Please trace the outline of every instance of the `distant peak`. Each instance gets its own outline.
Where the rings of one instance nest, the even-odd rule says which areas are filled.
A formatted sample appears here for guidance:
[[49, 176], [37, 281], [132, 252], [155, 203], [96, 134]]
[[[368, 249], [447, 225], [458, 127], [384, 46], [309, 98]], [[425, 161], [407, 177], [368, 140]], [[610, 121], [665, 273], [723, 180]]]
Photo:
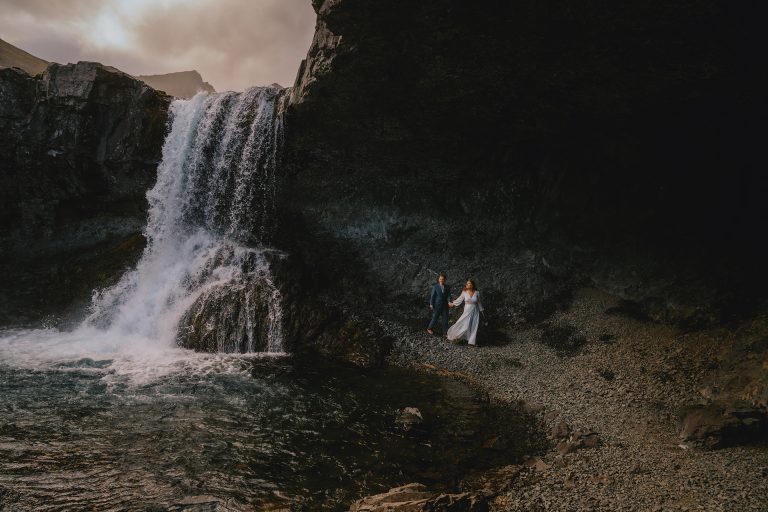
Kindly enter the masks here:
[[14, 67], [22, 69], [31, 75], [39, 74], [45, 70], [49, 63], [44, 60], [32, 55], [25, 51], [1, 39], [0, 40], [0, 68], [9, 68]]
[[204, 81], [200, 73], [196, 70], [190, 70], [153, 75], [139, 75], [136, 77], [155, 89], [163, 91], [173, 96], [181, 98], [190, 98], [200, 91], [212, 93], [216, 92], [212, 85]]

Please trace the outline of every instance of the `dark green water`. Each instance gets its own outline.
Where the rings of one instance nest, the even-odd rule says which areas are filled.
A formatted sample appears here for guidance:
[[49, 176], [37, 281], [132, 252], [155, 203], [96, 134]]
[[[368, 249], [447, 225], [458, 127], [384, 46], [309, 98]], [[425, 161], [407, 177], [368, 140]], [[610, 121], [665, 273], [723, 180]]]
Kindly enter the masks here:
[[[455, 488], [467, 471], [517, 461], [535, 437], [526, 418], [512, 411], [491, 408], [465, 385], [450, 379], [396, 370], [367, 371], [325, 362], [217, 355], [203, 364], [197, 359], [159, 377], [135, 383], [115, 375], [114, 361], [86, 359], [44, 367], [22, 368], [0, 362], [0, 501], [3, 510], [264, 510], [279, 508], [295, 510], [346, 510], [354, 499], [415, 480], [439, 489]], [[395, 419], [399, 408], [419, 407], [426, 421], [413, 429], [404, 429]]]

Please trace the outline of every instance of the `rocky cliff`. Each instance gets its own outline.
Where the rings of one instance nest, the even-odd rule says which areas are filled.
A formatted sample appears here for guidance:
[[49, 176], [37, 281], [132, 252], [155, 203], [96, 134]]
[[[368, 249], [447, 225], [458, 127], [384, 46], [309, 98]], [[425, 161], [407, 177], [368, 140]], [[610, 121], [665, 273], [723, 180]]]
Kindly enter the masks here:
[[81, 62], [67, 65], [52, 64], [41, 76], [33, 77], [16, 68], [0, 70], [0, 207], [0, 262], [3, 266], [1, 302], [6, 323], [34, 319], [76, 298], [87, 297], [94, 284], [112, 274], [140, 251], [142, 243], [139, 237], [146, 215], [146, 191], [153, 182], [165, 132], [170, 98], [128, 75], [96, 63]]
[[[416, 326], [422, 325], [426, 288], [441, 269], [455, 285], [473, 276], [492, 305], [487, 333], [542, 319], [567, 302], [573, 288], [591, 283], [625, 298], [624, 313], [690, 326], [722, 321], [762, 304], [764, 237], [756, 235], [766, 214], [766, 177], [757, 171], [756, 140], [764, 104], [751, 87], [765, 74], [755, 66], [754, 17], [706, 0], [675, 2], [656, 9], [640, 6], [566, 5], [556, 2], [367, 2], [316, 0], [317, 30], [286, 107], [284, 226], [278, 245], [294, 255], [283, 271], [294, 331], [307, 339], [327, 335], [338, 345], [340, 332], [354, 345], [378, 338], [365, 315], [392, 315]], [[162, 141], [169, 98], [124, 74], [91, 63], [52, 67], [39, 79], [11, 69], [0, 71], [2, 154], [0, 233], [4, 262], [32, 255], [49, 258], [39, 269], [51, 269], [51, 258], [137, 233], [144, 219], [144, 193], [152, 180]]]
[[360, 2], [329, 0], [312, 2], [318, 14], [316, 35], [297, 76], [286, 118], [286, 158], [291, 176], [286, 213], [295, 227], [284, 244], [306, 264], [305, 283], [344, 309], [386, 315], [387, 304], [414, 326], [421, 325], [427, 286], [442, 269], [455, 284], [474, 276], [493, 308], [489, 321], [500, 328], [541, 319], [568, 300], [572, 288], [590, 283], [621, 295], [634, 314], [692, 326], [720, 320], [761, 303], [764, 273], [759, 262], [766, 243], [755, 233], [766, 214], [766, 178], [757, 169], [758, 113], [766, 111], [749, 86], [763, 73], [748, 64], [754, 56], [754, 24], [744, 12], [732, 12], [711, 1], [673, 2], [660, 7], [595, 4], [572, 6], [557, 2]]

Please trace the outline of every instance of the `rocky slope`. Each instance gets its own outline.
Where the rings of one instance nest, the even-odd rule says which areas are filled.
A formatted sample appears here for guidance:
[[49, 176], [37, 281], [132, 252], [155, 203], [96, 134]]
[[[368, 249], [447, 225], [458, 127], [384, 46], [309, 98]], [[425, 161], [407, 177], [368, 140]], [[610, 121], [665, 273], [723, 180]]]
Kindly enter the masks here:
[[[541, 324], [508, 330], [509, 342], [493, 343], [474, 349], [417, 333], [396, 322], [382, 321], [382, 328], [396, 339], [389, 362], [422, 369], [445, 369], [486, 390], [494, 401], [518, 403], [522, 400], [539, 418], [550, 439], [550, 451], [535, 455], [525, 463], [467, 476], [461, 490], [486, 498], [492, 510], [625, 511], [674, 510], [764, 510], [768, 505], [768, 495], [764, 492], [768, 471], [768, 446], [765, 442], [708, 450], [709, 440], [690, 436], [693, 417], [685, 414], [693, 405], [701, 410], [727, 402], [735, 414], [710, 415], [696, 426], [723, 441], [738, 430], [742, 441], [755, 429], [766, 428], [767, 410], [750, 404], [766, 401], [768, 386], [766, 380], [750, 382], [736, 366], [752, 359], [758, 366], [768, 364], [768, 350], [753, 347], [765, 340], [766, 313], [732, 330], [722, 327], [692, 331], [620, 314], [615, 309], [622, 299], [613, 294], [591, 288], [577, 290], [570, 305]], [[567, 331], [576, 343], [559, 343], [554, 331]]]
[[112, 275], [140, 252], [142, 243], [139, 237], [146, 215], [146, 191], [153, 181], [165, 133], [170, 98], [128, 75], [96, 63], [82, 62], [66, 65], [53, 64], [41, 75], [33, 77], [17, 69], [0, 69], [0, 200], [0, 262], [3, 266], [0, 302], [3, 306], [3, 323], [23, 322], [57, 310], [74, 299], [88, 297], [94, 284]]
[[0, 40], [0, 68], [9, 68], [14, 67], [22, 69], [31, 75], [35, 75], [41, 73], [45, 70], [49, 63], [22, 50], [1, 39]]
[[155, 75], [139, 75], [136, 77], [158, 91], [163, 91], [172, 96], [179, 98], [190, 98], [200, 91], [209, 92], [216, 92], [212, 85], [207, 82], [203, 81], [202, 77], [198, 71], [194, 70], [190, 71], [186, 71]]

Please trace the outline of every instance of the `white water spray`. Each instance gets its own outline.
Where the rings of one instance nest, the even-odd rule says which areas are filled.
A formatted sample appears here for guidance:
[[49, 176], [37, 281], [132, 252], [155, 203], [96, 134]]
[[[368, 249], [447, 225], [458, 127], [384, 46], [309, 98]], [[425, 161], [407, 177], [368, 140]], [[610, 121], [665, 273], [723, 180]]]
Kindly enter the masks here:
[[[256, 243], [268, 235], [273, 224], [281, 131], [281, 121], [277, 111], [282, 88], [252, 88], [243, 93], [199, 94], [189, 101], [177, 100], [172, 105], [173, 124], [164, 146], [156, 184], [147, 194], [150, 205], [146, 236], [148, 245], [136, 269], [126, 274], [117, 285], [96, 295], [93, 302], [93, 311], [86, 323], [126, 334], [169, 342], [176, 339], [179, 322], [187, 311], [197, 303], [198, 316], [189, 319], [211, 323], [210, 318], [202, 320], [198, 314], [206, 309], [199, 301], [254, 285], [261, 287], [261, 293], [234, 294], [245, 300], [235, 320], [244, 323], [238, 333], [226, 328], [226, 334], [246, 339], [228, 340], [218, 334], [218, 343], [206, 348], [228, 352], [282, 351], [282, 337], [280, 295], [272, 280], [264, 250], [242, 245]], [[254, 301], [266, 301], [265, 330], [266, 346], [259, 348], [252, 323], [260, 309]], [[221, 325], [205, 325], [201, 330], [223, 329]]]
[[[276, 254], [262, 246], [273, 230], [282, 129], [279, 106], [284, 90], [277, 87], [251, 88], [243, 93], [198, 94], [190, 100], [178, 100], [171, 103], [172, 125], [164, 145], [155, 187], [147, 193], [150, 208], [146, 230], [147, 246], [136, 268], [126, 273], [114, 287], [94, 293], [91, 315], [74, 333], [54, 333], [50, 331], [28, 331], [32, 337], [49, 339], [46, 350], [63, 358], [107, 356], [116, 353], [140, 354], [177, 352], [176, 343], [209, 351], [281, 353], [283, 349], [281, 296], [271, 277], [268, 260]], [[0, 345], [0, 358], [12, 354], [14, 359], [37, 344], [16, 331], [2, 340], [16, 347]], [[188, 335], [197, 338], [195, 343], [185, 344]]]

